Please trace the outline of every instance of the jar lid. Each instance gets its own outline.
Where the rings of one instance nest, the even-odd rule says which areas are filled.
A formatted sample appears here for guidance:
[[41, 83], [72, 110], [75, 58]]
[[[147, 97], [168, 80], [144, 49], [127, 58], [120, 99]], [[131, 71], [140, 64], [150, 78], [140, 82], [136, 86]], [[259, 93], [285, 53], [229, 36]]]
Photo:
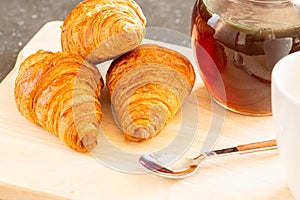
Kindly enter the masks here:
[[245, 28], [256, 29], [285, 29], [300, 26], [300, 0], [203, 0], [203, 2], [207, 7], [209, 11], [213, 14], [217, 14], [224, 20], [228, 23], [236, 26], [240, 26]]

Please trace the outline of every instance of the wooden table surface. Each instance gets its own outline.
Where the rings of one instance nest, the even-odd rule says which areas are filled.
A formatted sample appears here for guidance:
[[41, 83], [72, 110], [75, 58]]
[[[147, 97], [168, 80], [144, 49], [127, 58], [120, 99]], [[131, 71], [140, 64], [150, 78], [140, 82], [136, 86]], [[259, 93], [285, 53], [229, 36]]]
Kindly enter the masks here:
[[[25, 58], [39, 49], [55, 51], [60, 51], [60, 32], [59, 27], [62, 22], [52, 22], [45, 25], [25, 47], [20, 53], [15, 68], [0, 85], [0, 174], [0, 199], [132, 199], [264, 199], [294, 199], [287, 185], [282, 167], [276, 150], [250, 154], [221, 157], [205, 161], [194, 176], [179, 180], [171, 180], [155, 176], [151, 173], [125, 173], [103, 165], [90, 155], [76, 152], [63, 145], [56, 137], [29, 122], [20, 115], [16, 108], [13, 97], [14, 82], [20, 62]], [[236, 145], [275, 138], [272, 117], [250, 117], [227, 112], [222, 125], [222, 130], [214, 148], [223, 148]], [[103, 97], [102, 102], [107, 117], [103, 119], [103, 128], [110, 130], [107, 136], [112, 143], [125, 151], [149, 151], [169, 144], [169, 140], [173, 140], [176, 135], [169, 133], [176, 125], [188, 131], [190, 127], [182, 122], [180, 112], [166, 129], [154, 139], [146, 143], [136, 144], [125, 142], [117, 129], [109, 112], [110, 107], [108, 97]], [[194, 92], [197, 98], [196, 105], [192, 98], [187, 98], [184, 109], [194, 106], [199, 106], [196, 115], [188, 115], [189, 120], [197, 119], [197, 134], [186, 154], [195, 156], [203, 142], [212, 119], [211, 100], [198, 75]], [[193, 54], [191, 49], [173, 46], [192, 60]], [[105, 68], [101, 69], [105, 74]]]

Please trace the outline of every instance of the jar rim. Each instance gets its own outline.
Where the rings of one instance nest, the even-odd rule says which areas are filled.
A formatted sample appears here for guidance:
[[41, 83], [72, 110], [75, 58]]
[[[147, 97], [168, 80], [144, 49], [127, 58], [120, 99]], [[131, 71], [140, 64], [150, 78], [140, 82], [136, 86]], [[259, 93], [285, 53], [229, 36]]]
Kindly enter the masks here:
[[291, 3], [298, 3], [298, 4], [300, 3], [299, 0], [238, 0], [236, 1], [249, 2], [260, 4], [276, 4]]

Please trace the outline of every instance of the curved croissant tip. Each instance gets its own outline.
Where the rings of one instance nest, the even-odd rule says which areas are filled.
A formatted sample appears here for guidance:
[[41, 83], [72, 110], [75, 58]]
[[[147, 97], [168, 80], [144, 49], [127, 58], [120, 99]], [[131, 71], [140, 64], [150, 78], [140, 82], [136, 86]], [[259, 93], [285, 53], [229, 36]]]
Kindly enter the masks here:
[[88, 136], [84, 136], [82, 139], [82, 142], [84, 146], [87, 150], [91, 150], [96, 146], [98, 142], [97, 141], [97, 137], [93, 135], [86, 135]]
[[148, 130], [144, 128], [140, 128], [142, 127], [138, 128], [137, 128], [133, 134], [133, 137], [143, 139], [148, 138], [150, 134]]

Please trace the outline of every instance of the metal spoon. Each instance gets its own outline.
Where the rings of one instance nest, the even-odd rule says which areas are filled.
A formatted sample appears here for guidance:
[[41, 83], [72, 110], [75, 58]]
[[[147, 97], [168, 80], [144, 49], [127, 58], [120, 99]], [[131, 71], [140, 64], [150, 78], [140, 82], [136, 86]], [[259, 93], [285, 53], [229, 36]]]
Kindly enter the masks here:
[[154, 153], [150, 154], [146, 154], [140, 157], [139, 161], [143, 166], [151, 171], [155, 174], [166, 178], [179, 179], [187, 177], [193, 175], [197, 171], [199, 167], [201, 162], [206, 158], [214, 157], [220, 155], [230, 155], [236, 153], [242, 154], [263, 151], [268, 150], [277, 149], [276, 140], [270, 140], [266, 141], [240, 145], [233, 147], [206, 152], [205, 152], [194, 158], [183, 158], [175, 162], [172, 166], [166, 167], [163, 166], [165, 162], [164, 161], [169, 159], [172, 155], [168, 154], [158, 154]]

